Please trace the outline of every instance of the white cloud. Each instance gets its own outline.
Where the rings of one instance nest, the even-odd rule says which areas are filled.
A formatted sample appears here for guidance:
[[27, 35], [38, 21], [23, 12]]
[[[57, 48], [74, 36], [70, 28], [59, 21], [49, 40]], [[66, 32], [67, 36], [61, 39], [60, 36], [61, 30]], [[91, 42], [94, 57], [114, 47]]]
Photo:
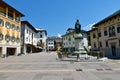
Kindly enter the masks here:
[[62, 34], [58, 33], [58, 37], [61, 37], [61, 35]]
[[87, 25], [87, 26], [82, 28], [82, 29], [87, 31], [90, 30], [91, 30], [92, 26], [96, 23], [94, 23]]

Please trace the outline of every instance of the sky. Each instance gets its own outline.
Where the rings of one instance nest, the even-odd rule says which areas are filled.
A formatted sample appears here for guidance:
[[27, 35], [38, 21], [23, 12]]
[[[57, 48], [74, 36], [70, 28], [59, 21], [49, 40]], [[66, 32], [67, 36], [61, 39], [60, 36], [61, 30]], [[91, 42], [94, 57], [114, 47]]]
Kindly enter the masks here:
[[23, 21], [26, 20], [36, 28], [41, 28], [47, 30], [47, 36], [52, 36], [63, 35], [65, 34], [67, 29], [70, 28], [74, 28], [75, 23], [77, 19], [79, 19], [81, 26], [81, 28], [84, 30], [88, 30], [92, 28], [90, 26], [100, 21], [106, 17], [112, 14], [118, 10], [120, 9], [120, 0], [4, 0], [5, 2], [9, 4], [16, 9], [25, 15], [22, 19]]

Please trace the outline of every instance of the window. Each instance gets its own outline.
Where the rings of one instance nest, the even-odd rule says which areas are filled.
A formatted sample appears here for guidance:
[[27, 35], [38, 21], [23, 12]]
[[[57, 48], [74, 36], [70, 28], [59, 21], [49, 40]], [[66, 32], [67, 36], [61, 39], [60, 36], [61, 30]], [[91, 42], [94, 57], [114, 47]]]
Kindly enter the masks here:
[[42, 40], [40, 40], [40, 43], [42, 43]]
[[106, 41], [106, 47], [108, 47], [108, 41]]
[[104, 31], [104, 36], [107, 36], [108, 32], [107, 34], [107, 30]]
[[96, 43], [94, 41], [94, 48], [96, 48]]
[[120, 27], [117, 27], [117, 33], [120, 33]]
[[0, 21], [0, 26], [4, 26], [4, 22], [1, 18]]
[[18, 43], [20, 42], [20, 38], [17, 37], [16, 40], [17, 44]]
[[10, 41], [10, 37], [11, 36], [7, 35], [6, 34], [5, 39], [8, 43]]
[[27, 30], [27, 35], [29, 32], [27, 28]]
[[53, 43], [50, 44], [53, 45]]
[[74, 39], [74, 34], [73, 37]]
[[67, 36], [66, 39], [67, 41]]
[[15, 25], [13, 24], [12, 23], [11, 27], [14, 31], [15, 29]]
[[69, 35], [68, 41], [71, 41], [71, 37]]
[[42, 38], [42, 34], [40, 34], [40, 38]]
[[14, 42], [15, 42], [15, 37], [13, 37], [15, 36], [11, 37], [11, 41]]
[[28, 37], [26, 37], [26, 41], [28, 41]]
[[115, 36], [115, 27], [113, 25], [112, 30], [112, 35]]
[[98, 35], [98, 37], [101, 37], [101, 32], [99, 32]]
[[93, 35], [93, 38], [96, 38], [95, 32]]
[[120, 23], [118, 23], [117, 26], [117, 33], [120, 33]]
[[16, 30], [19, 31], [20, 31], [20, 29], [17, 25]]
[[109, 36], [113, 35], [112, 34], [112, 30], [110, 26], [109, 31]]
[[119, 47], [120, 45], [120, 39], [119, 41]]
[[115, 27], [113, 26], [109, 28], [109, 35], [110, 37], [115, 36]]
[[0, 33], [0, 41], [3, 40], [3, 35], [4, 34]]
[[13, 20], [13, 11], [9, 11], [8, 14], [8, 18], [12, 20]]
[[12, 25], [8, 22], [7, 21], [5, 26], [8, 28], [12, 27], [10, 26]]
[[100, 47], [102, 47], [102, 42], [100, 42]]
[[65, 46], [65, 43], [62, 44]]
[[20, 21], [19, 15], [18, 17], [15, 17], [15, 21], [18, 22]]

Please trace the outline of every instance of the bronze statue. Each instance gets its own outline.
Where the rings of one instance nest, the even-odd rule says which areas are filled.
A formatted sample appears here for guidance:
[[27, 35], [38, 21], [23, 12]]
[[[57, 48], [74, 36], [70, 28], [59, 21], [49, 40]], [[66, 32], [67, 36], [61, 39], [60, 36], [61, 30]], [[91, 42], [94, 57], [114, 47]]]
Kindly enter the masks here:
[[80, 33], [81, 29], [81, 26], [78, 19], [77, 20], [75, 24], [75, 31], [76, 33]]

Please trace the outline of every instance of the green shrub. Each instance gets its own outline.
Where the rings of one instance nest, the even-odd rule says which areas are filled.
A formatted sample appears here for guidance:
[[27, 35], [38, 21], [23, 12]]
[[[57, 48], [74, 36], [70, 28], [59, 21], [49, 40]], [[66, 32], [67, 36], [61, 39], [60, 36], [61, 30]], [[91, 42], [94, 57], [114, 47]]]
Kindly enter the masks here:
[[104, 57], [104, 51], [102, 49], [101, 52], [100, 50], [98, 55], [98, 52], [99, 51], [91, 51], [86, 54], [93, 56], [98, 56], [99, 55], [100, 58]]

